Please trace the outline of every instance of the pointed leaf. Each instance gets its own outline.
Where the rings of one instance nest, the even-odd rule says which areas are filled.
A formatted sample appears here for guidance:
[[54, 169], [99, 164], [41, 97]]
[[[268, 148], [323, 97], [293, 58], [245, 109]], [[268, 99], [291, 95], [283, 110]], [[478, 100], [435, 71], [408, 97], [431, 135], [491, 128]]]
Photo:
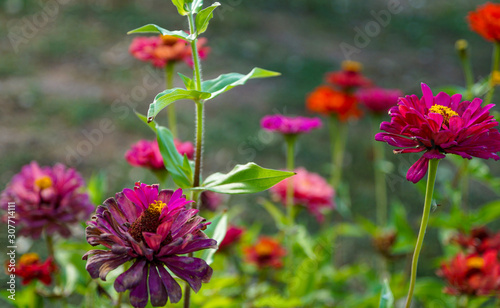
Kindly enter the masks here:
[[177, 150], [174, 143], [174, 139], [172, 133], [167, 128], [156, 125], [157, 133], [157, 139], [158, 143], [164, 162], [166, 168], [170, 173], [175, 183], [181, 188], [186, 189], [192, 186], [193, 173], [189, 163], [187, 168], [184, 164], [184, 158]]
[[155, 97], [154, 102], [150, 104], [148, 112], [148, 122], [153, 121], [157, 114], [164, 108], [176, 101], [184, 99], [195, 100], [200, 100], [206, 98], [210, 96], [210, 94], [193, 90], [188, 90], [180, 88], [175, 88], [166, 90], [160, 93]]
[[[228, 225], [228, 216], [226, 212], [222, 214], [217, 216], [210, 221], [212, 222], [207, 228], [204, 232], [209, 238], [215, 239], [219, 245], [224, 238], [226, 234]], [[213, 261], [213, 256], [218, 249], [205, 249], [201, 258], [205, 260], [209, 266]]]
[[384, 285], [382, 290], [379, 304], [379, 308], [392, 308], [394, 305], [394, 298], [393, 294], [391, 290], [387, 279], [384, 279]]
[[200, 11], [196, 16], [196, 28], [198, 35], [204, 33], [207, 29], [209, 22], [213, 17], [213, 12], [220, 4], [219, 2], [215, 2], [210, 6]]
[[179, 14], [184, 16], [188, 14], [188, 12], [185, 7], [185, 0], [172, 0], [172, 2], [177, 8]]
[[247, 80], [251, 79], [272, 77], [280, 75], [280, 73], [262, 69], [260, 68], [254, 68], [251, 72], [246, 75], [235, 73], [224, 74], [214, 79], [202, 82], [202, 91], [207, 92], [212, 94], [208, 99], [212, 99], [221, 94], [237, 86], [245, 84]]
[[203, 184], [203, 187], [193, 188], [196, 190], [209, 190], [215, 192], [227, 194], [239, 194], [254, 193], [266, 190], [283, 180], [296, 174], [292, 172], [283, 171], [263, 168], [254, 163], [249, 163], [245, 165], [236, 165], [232, 171], [226, 174], [218, 173], [213, 174], [208, 177]]
[[149, 24], [130, 31], [126, 34], [141, 33], [157, 33], [163, 35], [167, 35], [182, 39], [189, 41], [193, 40], [193, 36], [191, 36], [187, 33], [185, 31], [179, 30], [171, 31], [158, 26], [154, 24]]
[[190, 11], [194, 13], [194, 14], [198, 14], [200, 11], [203, 5], [203, 0], [192, 0], [187, 2], [191, 2], [190, 7]]
[[267, 200], [262, 198], [261, 200], [260, 198], [258, 203], [262, 205], [264, 207], [274, 220], [277, 228], [280, 230], [284, 230], [287, 224], [287, 220], [284, 214], [273, 203]]
[[147, 117], [137, 112], [135, 112], [136, 116], [147, 125], [156, 133], [156, 123], [153, 121], [149, 122]]
[[194, 83], [192, 79], [180, 73], [177, 74], [181, 77], [181, 78], [187, 90], [193, 90], [195, 86], [194, 87]]

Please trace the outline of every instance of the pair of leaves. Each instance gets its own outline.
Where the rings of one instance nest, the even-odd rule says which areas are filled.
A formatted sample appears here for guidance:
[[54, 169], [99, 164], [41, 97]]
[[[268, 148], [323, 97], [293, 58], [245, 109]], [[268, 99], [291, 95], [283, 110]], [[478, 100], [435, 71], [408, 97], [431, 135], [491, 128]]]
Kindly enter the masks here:
[[279, 75], [279, 73], [259, 68], [254, 68], [252, 71], [245, 75], [237, 73], [224, 74], [214, 79], [205, 81], [201, 83], [202, 90], [200, 91], [193, 90], [194, 84], [193, 80], [186, 76], [180, 75], [187, 89], [177, 88], [165, 90], [156, 96], [152, 104], [150, 104], [147, 117], [149, 122], [153, 121], [157, 114], [163, 109], [176, 101], [184, 99], [199, 101], [202, 100], [210, 100], [225, 92], [230, 90], [235, 87], [245, 84], [250, 79], [271, 77]]
[[184, 16], [189, 14], [192, 13], [197, 13], [200, 11], [203, 4], [203, 0], [172, 0], [172, 2], [177, 8], [179, 14]]

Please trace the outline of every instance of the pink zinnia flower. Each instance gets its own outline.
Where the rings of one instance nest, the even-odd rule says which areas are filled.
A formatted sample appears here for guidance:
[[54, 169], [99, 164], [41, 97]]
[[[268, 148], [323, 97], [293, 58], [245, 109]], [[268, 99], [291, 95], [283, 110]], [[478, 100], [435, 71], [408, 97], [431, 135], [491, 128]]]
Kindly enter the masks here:
[[310, 213], [314, 215], [319, 222], [323, 222], [323, 211], [326, 209], [333, 209], [335, 206], [333, 200], [335, 194], [334, 190], [323, 177], [315, 173], [308, 172], [305, 168], [298, 168], [293, 171], [297, 174], [290, 178], [283, 180], [270, 189], [272, 196], [286, 205], [286, 194], [289, 180], [292, 180], [294, 193], [294, 204], [298, 205], [302, 205], [306, 207]]
[[220, 242], [218, 251], [222, 251], [226, 250], [238, 242], [239, 242], [245, 230], [244, 228], [240, 228], [233, 225], [230, 225], [223, 240]]
[[187, 281], [195, 293], [199, 291], [203, 282], [208, 283], [212, 275], [212, 269], [203, 259], [181, 255], [209, 248], [217, 248], [216, 241], [207, 237], [202, 231], [210, 223], [205, 223], [205, 219], [197, 215], [198, 210], [186, 208], [190, 202], [182, 194], [182, 190], [159, 190], [158, 185], [148, 185], [136, 182], [134, 189], [126, 189], [116, 194], [115, 198], [109, 198], [98, 208], [94, 217], [87, 223], [86, 236], [88, 243], [93, 246], [102, 245], [107, 249], [90, 250], [82, 258], [87, 261], [86, 268], [92, 278], [100, 278], [104, 281], [108, 273], [128, 261], [134, 261], [131, 267], [116, 278], [113, 286], [118, 293], [130, 290], [130, 302], [135, 307], [145, 307], [150, 297], [153, 307], [164, 306], [169, 298], [172, 303], [180, 302], [182, 294], [181, 287], [165, 267], [180, 279]]
[[[157, 140], [141, 140], [136, 143], [132, 145], [130, 149], [125, 153], [125, 158], [130, 165], [138, 167], [142, 167], [151, 169], [156, 170], [161, 170], [165, 169], [162, 156], [158, 145]], [[187, 155], [188, 159], [192, 159], [194, 154], [194, 145], [190, 142], [182, 142], [174, 138], [174, 143], [178, 152], [182, 155]]]
[[246, 247], [244, 251], [246, 255], [246, 259], [248, 262], [256, 264], [260, 269], [271, 267], [278, 269], [283, 267], [283, 258], [286, 254], [286, 251], [282, 245], [276, 240], [270, 237], [265, 236], [261, 236], [258, 240], [256, 244], [250, 247]]
[[375, 113], [382, 113], [386, 112], [392, 107], [396, 105], [399, 97], [403, 96], [403, 94], [400, 90], [396, 89], [387, 89], [379, 88], [373, 87], [375, 88], [368, 88], [359, 90], [356, 94], [356, 96], [360, 102], [364, 105], [371, 111]]
[[288, 135], [293, 135], [303, 133], [307, 133], [314, 129], [321, 127], [322, 123], [319, 118], [295, 117], [289, 117], [281, 115], [268, 115], [263, 117], [261, 121], [261, 127], [267, 130], [272, 131], [276, 131]]
[[500, 135], [496, 127], [498, 123], [488, 111], [495, 105], [491, 104], [481, 108], [482, 99], [476, 98], [471, 102], [467, 101], [461, 102], [462, 95], [458, 94], [451, 96], [442, 92], [435, 96], [426, 84], [422, 84], [423, 97], [419, 99], [416, 95], [408, 95], [399, 99], [398, 105], [390, 109], [391, 122], [383, 122], [379, 128], [386, 133], [379, 133], [374, 137], [378, 141], [382, 141], [399, 148], [393, 153], [409, 153], [424, 152], [423, 156], [408, 170], [407, 179], [415, 184], [424, 177], [427, 171], [429, 159], [443, 159], [447, 153], [459, 155], [468, 159], [474, 157], [500, 159], [496, 153], [500, 151]]
[[35, 280], [40, 280], [44, 284], [48, 286], [52, 283], [52, 275], [58, 268], [50, 256], [45, 262], [41, 262], [41, 261], [37, 253], [26, 253], [21, 256], [15, 268], [15, 272], [16, 276], [22, 278], [22, 285], [26, 285]]
[[438, 275], [446, 279], [449, 285], [444, 289], [445, 293], [453, 295], [464, 295], [481, 296], [498, 295], [500, 291], [500, 263], [498, 260], [498, 251], [490, 250], [481, 255], [476, 254], [464, 255], [460, 253], [448, 263], [443, 263], [440, 270], [438, 271]]
[[[58, 163], [53, 167], [41, 167], [34, 161], [22, 168], [21, 172], [15, 175], [0, 196], [0, 203], [3, 210], [7, 211], [9, 202], [15, 202], [15, 221], [20, 235], [28, 236], [37, 239], [44, 232], [48, 235], [58, 234], [64, 237], [71, 236], [70, 225], [77, 225], [81, 221], [89, 218], [95, 207], [90, 202], [88, 195], [83, 192], [85, 188], [83, 179], [77, 171]], [[2, 219], [7, 220], [7, 212]]]
[[[145, 62], [149, 62], [156, 67], [163, 68], [170, 62], [178, 62], [182, 61], [191, 66], [193, 65], [191, 47], [186, 41], [170, 36], [157, 36], [153, 37], [136, 37], [132, 42], [129, 49], [130, 53], [136, 58]], [[198, 40], [198, 52], [200, 59], [206, 58], [210, 49], [204, 45], [207, 39], [203, 38]]]

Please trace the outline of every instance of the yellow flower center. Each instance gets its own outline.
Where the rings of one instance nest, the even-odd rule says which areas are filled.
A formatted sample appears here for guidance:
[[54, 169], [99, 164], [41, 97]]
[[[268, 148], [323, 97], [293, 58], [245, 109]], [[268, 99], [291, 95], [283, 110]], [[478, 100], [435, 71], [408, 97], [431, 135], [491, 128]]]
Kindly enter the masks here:
[[148, 232], [155, 233], [159, 225], [159, 220], [162, 210], [166, 205], [164, 202], [157, 200], [155, 202], [150, 204], [146, 210], [133, 222], [128, 231], [135, 240], [139, 242], [144, 240], [143, 236], [143, 232]]
[[39, 261], [39, 258], [38, 254], [34, 253], [27, 253], [23, 255], [22, 255], [19, 261], [20, 264], [26, 265], [30, 265], [35, 263]]
[[54, 184], [49, 176], [43, 176], [35, 180], [34, 184], [42, 190], [50, 187]]
[[363, 67], [361, 63], [359, 62], [347, 60], [345, 61], [343, 61], [341, 65], [342, 69], [342, 70], [352, 72], [359, 72], [361, 71]]
[[457, 113], [448, 107], [447, 107], [440, 105], [433, 105], [429, 110], [429, 112], [439, 114], [443, 116], [443, 123], [446, 125], [450, 124], [449, 123], [449, 119], [454, 116], [458, 116], [458, 113]]
[[466, 262], [468, 268], [481, 269], [483, 268], [484, 264], [485, 263], [483, 258], [479, 257], [471, 257], [473, 258], [469, 258]]
[[179, 41], [180, 40], [176, 37], [168, 35], [161, 35], [161, 38], [164, 44], [167, 45], [173, 45]]
[[255, 247], [255, 251], [256, 251], [258, 255], [263, 256], [269, 255], [271, 254], [273, 250], [273, 246], [268, 243], [264, 242], [259, 242]]

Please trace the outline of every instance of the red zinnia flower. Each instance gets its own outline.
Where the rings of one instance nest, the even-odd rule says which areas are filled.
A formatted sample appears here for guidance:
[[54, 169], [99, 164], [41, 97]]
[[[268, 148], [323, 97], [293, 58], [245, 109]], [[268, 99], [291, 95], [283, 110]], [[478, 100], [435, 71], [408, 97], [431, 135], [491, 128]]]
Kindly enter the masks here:
[[484, 227], [478, 227], [472, 229], [469, 235], [464, 234], [460, 233], [453, 238], [452, 237], [452, 241], [458, 244], [468, 251], [473, 253], [477, 253], [481, 254], [489, 250], [493, 250], [500, 251], [500, 233], [492, 233], [488, 228]]
[[247, 261], [256, 264], [260, 269], [267, 267], [281, 268], [283, 265], [282, 259], [286, 254], [286, 250], [281, 246], [279, 242], [272, 238], [271, 237], [261, 236], [258, 240], [256, 244], [250, 247], [245, 248], [244, 251], [245, 252]]
[[328, 86], [320, 86], [311, 93], [308, 96], [306, 100], [306, 106], [309, 111], [321, 113], [328, 115], [335, 114], [338, 116], [341, 121], [345, 121], [352, 117], [353, 118], [358, 118], [361, 116], [361, 112], [358, 108], [356, 98], [352, 95], [336, 90]]
[[450, 263], [443, 263], [440, 270], [438, 271], [438, 275], [446, 279], [449, 285], [443, 291], [452, 295], [463, 295], [486, 296], [500, 293], [500, 264], [498, 260], [498, 255], [497, 251], [491, 250], [484, 253], [484, 255], [472, 254], [465, 256], [460, 252]]
[[434, 97], [431, 90], [426, 84], [422, 84], [423, 97], [419, 99], [416, 95], [408, 95], [399, 99], [398, 105], [390, 109], [391, 122], [383, 122], [379, 128], [386, 132], [376, 134], [375, 139], [399, 148], [393, 153], [409, 153], [424, 152], [423, 156], [408, 170], [407, 179], [415, 184], [426, 175], [429, 159], [443, 159], [447, 153], [459, 155], [468, 159], [474, 157], [500, 159], [497, 154], [500, 150], [500, 134], [495, 127], [499, 124], [488, 111], [495, 105], [491, 104], [481, 108], [482, 99], [476, 98], [471, 102], [467, 101], [461, 102], [462, 95], [456, 94], [450, 97], [447, 93], [441, 92]]
[[[157, 142], [156, 140], [141, 140], [136, 143], [132, 145], [130, 149], [125, 153], [125, 158], [129, 164], [133, 166], [140, 167], [149, 168], [154, 170], [157, 169], [165, 169], [162, 156]], [[187, 155], [188, 159], [192, 159], [194, 154], [194, 147], [192, 143], [188, 141], [186, 142], [182, 142], [174, 138], [174, 143], [178, 152], [182, 155]]]
[[237, 243], [241, 238], [245, 230], [244, 228], [239, 228], [235, 226], [231, 225], [230, 225], [228, 229], [224, 238], [219, 245], [219, 250], [217, 251], [222, 251], [226, 250], [230, 247]]
[[500, 4], [488, 2], [488, 3], [478, 7], [476, 11], [469, 13], [467, 18], [471, 29], [476, 32], [480, 35], [487, 40], [495, 42], [500, 42]]
[[165, 267], [179, 278], [186, 281], [195, 292], [199, 291], [203, 282], [208, 283], [214, 271], [203, 259], [181, 255], [209, 248], [217, 248], [216, 241], [207, 237], [203, 231], [209, 223], [205, 223], [205, 219], [197, 215], [198, 210], [185, 207], [190, 203], [182, 194], [182, 190], [159, 190], [158, 185], [148, 185], [136, 182], [134, 189], [125, 189], [113, 198], [106, 199], [103, 206], [99, 206], [93, 219], [87, 223], [86, 236], [88, 243], [93, 246], [102, 245], [107, 249], [90, 250], [82, 258], [87, 261], [86, 268], [92, 278], [100, 278], [104, 281], [108, 273], [128, 261], [134, 261], [131, 267], [116, 278], [113, 286], [118, 293], [130, 290], [130, 302], [135, 307], [146, 307], [149, 297], [153, 306], [164, 306], [169, 299], [173, 303], [180, 301], [182, 294], [181, 287]]
[[304, 168], [298, 168], [293, 171], [297, 174], [292, 178], [286, 179], [273, 186], [270, 190], [274, 198], [277, 199], [286, 205], [286, 200], [288, 181], [292, 180], [293, 184], [293, 188], [294, 204], [298, 205], [302, 205], [306, 207], [310, 213], [314, 215], [319, 222], [323, 222], [323, 211], [326, 209], [333, 209], [335, 206], [333, 200], [335, 194], [334, 190], [323, 177], [315, 173], [309, 172]]
[[[1, 208], [7, 211], [9, 202], [15, 203], [15, 219], [20, 234], [37, 239], [44, 232], [48, 235], [59, 234], [63, 237], [68, 237], [72, 234], [69, 227], [89, 218], [95, 208], [87, 194], [83, 192], [85, 185], [82, 177], [76, 170], [68, 168], [61, 164], [57, 164], [52, 167], [40, 167], [37, 162], [32, 161], [29, 165], [24, 166], [20, 173], [16, 174], [3, 192], [0, 197]], [[7, 213], [2, 217], [7, 220]]]
[[391, 107], [396, 105], [399, 97], [400, 97], [404, 94], [400, 90], [394, 89], [387, 89], [379, 88], [373, 87], [375, 88], [360, 89], [356, 94], [357, 99], [373, 113], [383, 113], [388, 111]]
[[52, 275], [57, 269], [56, 265], [50, 256], [46, 261], [42, 263], [37, 253], [26, 253], [21, 256], [15, 268], [15, 275], [22, 278], [22, 284], [25, 285], [29, 284], [33, 280], [39, 280], [46, 285], [50, 285], [52, 281]]
[[350, 92], [354, 90], [359, 87], [363, 87], [368, 86], [371, 84], [370, 80], [364, 77], [361, 73], [362, 68], [362, 64], [358, 62], [352, 61], [343, 61], [342, 64], [342, 70], [334, 72], [328, 73], [326, 76], [326, 81], [337, 87], [341, 88], [343, 91]]

